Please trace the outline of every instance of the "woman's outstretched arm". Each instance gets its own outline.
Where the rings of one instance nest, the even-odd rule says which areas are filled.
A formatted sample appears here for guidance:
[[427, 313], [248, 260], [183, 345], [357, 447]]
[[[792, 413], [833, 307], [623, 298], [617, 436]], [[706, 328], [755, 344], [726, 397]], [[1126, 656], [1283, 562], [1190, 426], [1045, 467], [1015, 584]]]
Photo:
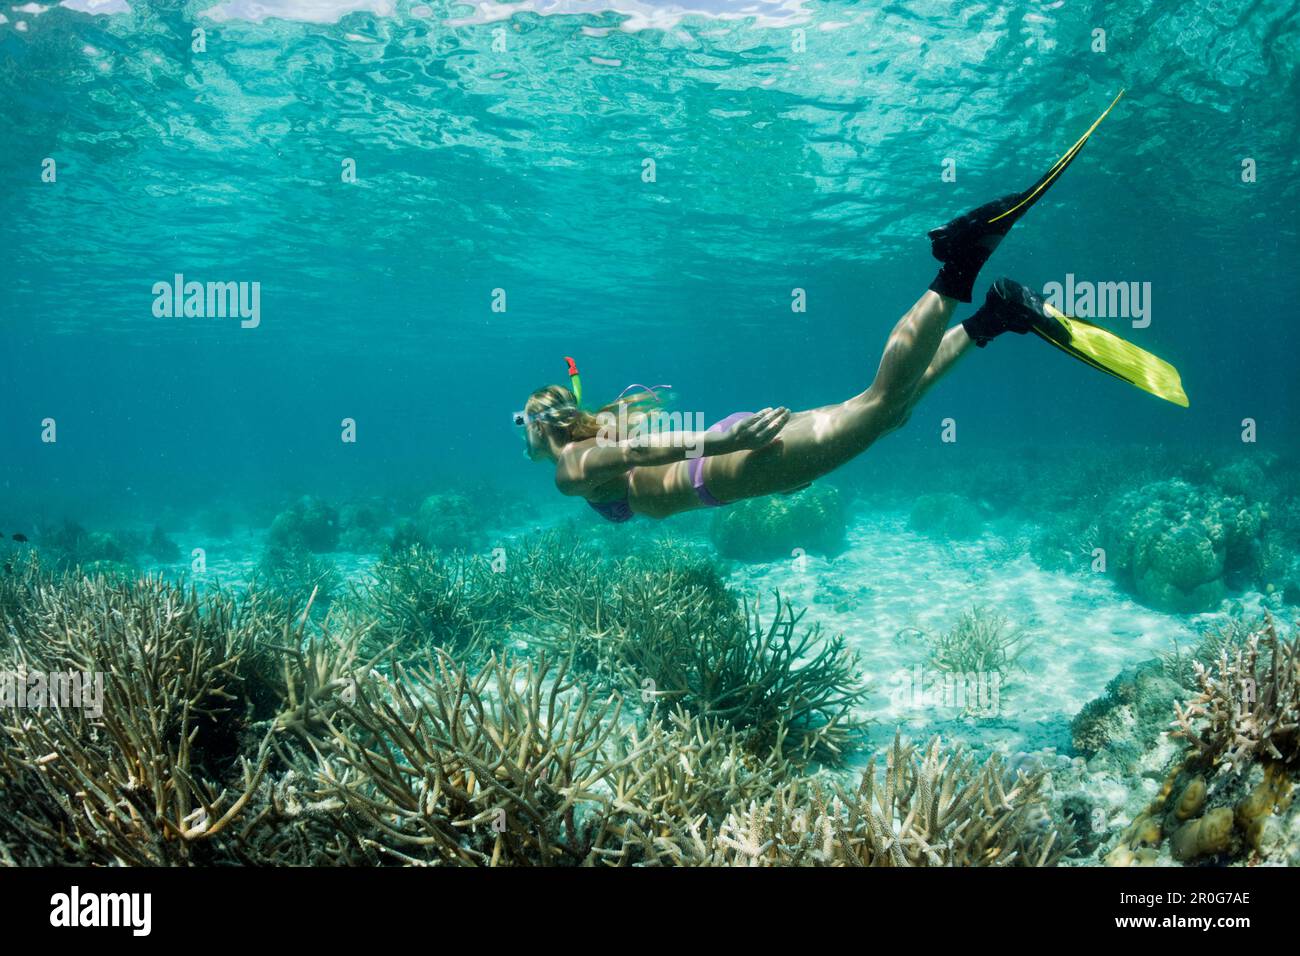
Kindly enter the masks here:
[[564, 494], [580, 495], [635, 467], [670, 464], [691, 457], [707, 457], [760, 448], [774, 442], [791, 415], [787, 408], [768, 408], [735, 424], [727, 431], [690, 431], [654, 432], [603, 445], [599, 441], [584, 448], [568, 446], [557, 461], [556, 484]]

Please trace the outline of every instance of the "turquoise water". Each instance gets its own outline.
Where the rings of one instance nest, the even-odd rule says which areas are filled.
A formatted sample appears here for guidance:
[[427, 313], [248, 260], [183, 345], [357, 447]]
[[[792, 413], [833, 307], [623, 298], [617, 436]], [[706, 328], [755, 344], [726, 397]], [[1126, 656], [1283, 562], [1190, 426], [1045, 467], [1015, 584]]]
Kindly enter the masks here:
[[[177, 550], [123, 547], [81, 556], [180, 576], [197, 546], [227, 582], [244, 582], [262, 558], [274, 518], [304, 495], [375, 512], [351, 539], [318, 547], [344, 578], [360, 579], [429, 495], [456, 494], [453, 543], [483, 554], [550, 525], [621, 555], [670, 533], [714, 554], [719, 534], [712, 514], [608, 528], [578, 500], [556, 496], [549, 470], [526, 461], [511, 415], [537, 386], [565, 380], [563, 355], [577, 358], [589, 400], [607, 400], [631, 382], [672, 383], [679, 407], [713, 421], [739, 409], [839, 402], [869, 385], [888, 331], [934, 277], [925, 231], [984, 201], [1029, 186], [1124, 88], [1127, 92], [1069, 170], [999, 248], [975, 291], [1002, 274], [1043, 290], [1050, 282], [1137, 283], [1148, 311], [1097, 319], [1179, 367], [1191, 406], [1182, 410], [1088, 369], [1032, 338], [1008, 336], [967, 357], [896, 433], [828, 479], [847, 509], [844, 546], [793, 564], [785, 557], [720, 555], [737, 594], [779, 588], [831, 632], [843, 632], [879, 688], [924, 658], [918, 636], [943, 633], [972, 605], [991, 604], [1036, 635], [1012, 718], [983, 723], [901, 707], [881, 690], [862, 709], [876, 724], [858, 762], [900, 726], [919, 736], [940, 730], [981, 748], [1072, 761], [1071, 720], [1119, 671], [1265, 609], [1286, 618], [1300, 605], [1297, 377], [1300, 19], [1295, 3], [996, 4], [570, 0], [470, 4], [303, 0], [161, 3], [79, 0], [0, 8], [0, 532], [57, 552], [67, 520], [93, 532], [167, 536]], [[1183, 515], [1214, 507], [1268, 513], [1219, 567], [1170, 596], [1148, 578], [1090, 576], [1086, 555], [1136, 504], [1143, 487]], [[257, 318], [157, 315], [177, 274], [189, 281], [258, 283]], [[1151, 795], [1098, 768], [1121, 824]]]
[[[1296, 18], [1286, 5], [1133, 5], [1123, 12], [1068, 4], [975, 6], [956, 17], [941, 3], [870, 9], [850, 4], [761, 5], [759, 21], [724, 3], [712, 15], [665, 15], [665, 27], [630, 31], [607, 4], [540, 6], [546, 14], [435, 4], [429, 12], [301, 14], [248, 22], [234, 5], [135, 5], [127, 12], [93, 16], [58, 7], [36, 15], [10, 11], [0, 30], [5, 125], [3, 307], [6, 463], [19, 482], [110, 485], [152, 497], [225, 486], [462, 473], [508, 481], [518, 470], [508, 416], [534, 386], [563, 378], [562, 354], [576, 355], [592, 397], [613, 395], [631, 381], [668, 381], [708, 416], [766, 403], [811, 406], [847, 397], [870, 380], [886, 330], [927, 284], [933, 272], [923, 232], [980, 201], [1029, 184], [1123, 87], [1130, 92], [1056, 189], [1002, 248], [986, 271], [1037, 285], [1072, 274], [1097, 281], [1151, 281], [1154, 316], [1139, 341], [1181, 368], [1194, 404], [1185, 414], [1146, 400], [1021, 340], [991, 351], [946, 384], [942, 400], [980, 416], [969, 441], [1053, 438], [1232, 441], [1240, 417], [1256, 416], [1279, 446], [1295, 438], [1292, 309], [1296, 294]], [[155, 319], [151, 287], [179, 272], [197, 280], [261, 282], [262, 325]], [[57, 458], [32, 442], [47, 414], [62, 420]], [[342, 416], [358, 420], [362, 439], [342, 457], [335, 434]], [[808, 289], [808, 313], [790, 313], [792, 288]], [[190, 51], [193, 26], [208, 29], [207, 53]], [[806, 30], [806, 53], [793, 53], [789, 23]], [[1257, 160], [1258, 182], [1239, 182], [1243, 157]], [[1108, 53], [1090, 52], [1092, 29], [1107, 29]], [[56, 159], [58, 183], [41, 183], [43, 158]], [[492, 289], [507, 290], [508, 313], [492, 313]], [[957, 182], [941, 182], [943, 159], [957, 159]], [[343, 159], [356, 159], [357, 183], [341, 182]], [[656, 160], [658, 182], [640, 181], [645, 158]], [[506, 53], [493, 52], [493, 30], [505, 30]]]

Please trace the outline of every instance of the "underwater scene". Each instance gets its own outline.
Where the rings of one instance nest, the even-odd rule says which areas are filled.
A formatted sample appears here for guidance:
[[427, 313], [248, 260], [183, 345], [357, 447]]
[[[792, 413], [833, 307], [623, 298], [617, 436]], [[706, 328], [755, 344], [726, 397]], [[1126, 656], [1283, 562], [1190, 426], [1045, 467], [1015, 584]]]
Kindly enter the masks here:
[[1290, 867], [1300, 859], [1300, 421], [1296, 367], [1300, 18], [1293, 3], [849, 2], [842, 0], [47, 0], [0, 6], [0, 865], [29, 866]]

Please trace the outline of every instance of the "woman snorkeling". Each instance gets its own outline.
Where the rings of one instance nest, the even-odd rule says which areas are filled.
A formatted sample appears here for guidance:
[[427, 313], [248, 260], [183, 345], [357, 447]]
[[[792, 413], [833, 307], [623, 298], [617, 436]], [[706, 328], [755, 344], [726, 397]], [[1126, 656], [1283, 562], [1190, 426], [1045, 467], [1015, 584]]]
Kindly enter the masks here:
[[622, 523], [637, 513], [660, 519], [683, 511], [799, 489], [856, 457], [884, 435], [904, 425], [918, 401], [974, 345], [982, 347], [1004, 332], [1033, 332], [1082, 361], [1182, 406], [1188, 404], [1176, 371], [1169, 364], [1098, 327], [1064, 315], [1031, 290], [1006, 278], [994, 281], [981, 308], [963, 322], [949, 326], [958, 302], [969, 303], [979, 270], [1017, 220], [1048, 190], [1123, 94], [1122, 90], [1098, 120], [1031, 188], [984, 205], [929, 233], [934, 257], [942, 264], [935, 279], [890, 332], [875, 378], [865, 390], [840, 403], [797, 412], [781, 407], [732, 414], [704, 432], [651, 432], [628, 436], [624, 427], [642, 425], [658, 403], [654, 389], [645, 389], [591, 412], [580, 408], [581, 389], [576, 367], [568, 358], [572, 389], [552, 384], [533, 392], [515, 421], [524, 427], [529, 458], [555, 463], [555, 483], [563, 494], [582, 497], [608, 520]]

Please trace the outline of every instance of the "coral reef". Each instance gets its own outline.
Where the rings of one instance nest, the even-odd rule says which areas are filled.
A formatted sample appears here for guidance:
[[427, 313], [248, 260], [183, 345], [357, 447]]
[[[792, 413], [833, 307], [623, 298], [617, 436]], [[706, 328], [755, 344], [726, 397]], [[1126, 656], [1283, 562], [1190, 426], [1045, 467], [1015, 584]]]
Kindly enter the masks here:
[[[568, 550], [542, 547], [543, 554], [557, 555], [563, 567], [544, 578], [552, 587], [539, 589], [534, 577], [539, 565], [506, 555], [513, 574], [493, 576], [510, 596], [503, 604], [534, 617], [531, 640], [565, 656], [613, 690], [676, 705], [707, 720], [723, 720], [759, 750], [788, 737], [800, 759], [835, 759], [858, 735], [860, 728], [850, 713], [866, 693], [854, 655], [845, 648], [842, 636], [824, 637], [818, 625], [801, 628], [804, 611], [797, 612], [776, 593], [767, 614], [759, 603], [739, 599], [726, 588], [713, 562], [672, 546], [624, 560], [609, 563], [570, 544]], [[573, 588], [553, 588], [575, 576]]]
[[19, 672], [98, 671], [104, 675], [102, 707], [52, 706], [5, 714], [0, 728], [0, 859], [17, 864], [186, 865], [989, 865], [1057, 863], [1068, 847], [1041, 798], [1044, 775], [1008, 771], [995, 757], [982, 766], [935, 741], [922, 752], [896, 739], [880, 778], [871, 763], [854, 793], [805, 775], [783, 756], [781, 741], [759, 754], [732, 724], [655, 703], [641, 720], [628, 714], [620, 694], [593, 691], [566, 663], [519, 662], [494, 654], [475, 670], [439, 650], [420, 663], [383, 662], [360, 652], [366, 636], [347, 616], [308, 628], [308, 612], [291, 625], [257, 590], [238, 598], [221, 590], [203, 595], [158, 581], [51, 575], [31, 559], [0, 581], [0, 669]]
[[401, 659], [419, 657], [438, 647], [465, 659], [483, 652], [494, 617], [493, 606], [496, 595], [482, 584], [492, 582], [477, 571], [482, 564], [460, 555], [444, 558], [418, 545], [402, 551], [385, 554], [374, 566], [371, 582], [363, 586], [362, 599], [349, 607], [356, 618], [369, 624], [368, 647], [386, 646]]
[[[1237, 623], [1207, 637], [1193, 655], [1176, 654], [1138, 667], [1149, 681], [1135, 684], [1128, 697], [1150, 696], [1153, 704], [1165, 695], [1152, 691], [1151, 673], [1163, 667], [1176, 677], [1170, 734], [1155, 742], [1143, 741], [1150, 749], [1139, 755], [1149, 773], [1163, 765], [1164, 783], [1149, 804], [1137, 814], [1104, 858], [1110, 866], [1155, 865], [1167, 860], [1187, 864], [1269, 861], [1295, 865], [1300, 859], [1294, 835], [1300, 831], [1300, 816], [1291, 797], [1300, 764], [1300, 638], [1280, 636], [1271, 617], [1251, 625]], [[1195, 692], [1180, 682], [1190, 673], [1197, 688]], [[1160, 745], [1163, 740], [1181, 745], [1171, 753]], [[1107, 740], [1102, 745], [1112, 750], [1123, 745]], [[1140, 761], [1129, 753], [1131, 766]]]
[[[1176, 735], [1186, 739], [1192, 746], [1195, 760], [1221, 773], [1241, 771], [1248, 763], [1266, 759], [1293, 768], [1300, 762], [1300, 638], [1280, 639], [1273, 621], [1268, 619], [1261, 630], [1249, 635], [1242, 643], [1221, 649], [1213, 670], [1197, 661], [1193, 664], [1200, 691], [1186, 706], [1176, 706]], [[1260, 643], [1264, 644], [1267, 657], [1261, 660]]]
[[375, 503], [366, 501], [344, 503], [339, 512], [339, 521], [340, 533], [338, 545], [340, 550], [358, 553], [378, 553], [386, 544], [384, 510]]
[[931, 640], [931, 664], [941, 671], [951, 673], [997, 674], [1005, 678], [1018, 664], [1019, 659], [1026, 649], [1027, 633], [1013, 626], [1005, 616], [985, 606], [979, 606], [964, 612], [954, 627], [942, 635]]
[[437, 551], [473, 550], [480, 545], [486, 516], [474, 499], [456, 492], [430, 494], [421, 503], [414, 517], [404, 519], [398, 523], [390, 545], [392, 551], [404, 551], [414, 545]]
[[1161, 662], [1153, 659], [1125, 669], [1108, 683], [1104, 695], [1088, 703], [1070, 723], [1071, 741], [1075, 752], [1089, 758], [1100, 755], [1121, 769], [1129, 769], [1143, 752], [1153, 746], [1167, 728], [1170, 714], [1176, 702], [1187, 695], [1182, 686], [1170, 678]]
[[103, 674], [100, 706], [40, 706], [0, 723], [0, 765], [6, 779], [0, 791], [0, 838], [21, 863], [79, 863], [151, 865], [216, 862], [227, 828], [242, 816], [266, 773], [267, 747], [252, 728], [262, 696], [255, 664], [259, 619], [240, 614], [228, 598], [214, 595], [202, 601], [193, 593], [153, 580], [110, 583], [106, 578], [70, 577], [57, 581], [31, 570], [5, 605], [4, 620], [10, 641], [1, 669], [22, 676], [36, 673]]
[[834, 556], [843, 550], [846, 524], [845, 508], [839, 489], [828, 485], [817, 485], [797, 493], [741, 501], [714, 513], [710, 529], [710, 536], [720, 556], [743, 561], [772, 561], [791, 557], [797, 550]]
[[132, 542], [129, 536], [105, 531], [88, 531], [74, 521], [65, 521], [62, 525], [47, 529], [39, 535], [39, 548], [44, 553], [46, 564], [54, 569], [67, 570], [78, 567], [92, 574], [98, 571], [129, 573], [136, 561], [139, 542]]
[[922, 751], [897, 739], [887, 755], [884, 775], [877, 775], [873, 758], [854, 793], [837, 787], [831, 800], [825, 791], [816, 791], [801, 800], [797, 791], [779, 790], [768, 800], [731, 815], [718, 833], [722, 852], [713, 861], [734, 865], [968, 866], [1054, 865], [1072, 848], [1068, 832], [1053, 819], [1040, 795], [1044, 774], [1009, 773], [996, 755], [979, 767], [959, 749], [946, 751], [937, 737]]
[[267, 547], [258, 565], [253, 587], [266, 590], [284, 603], [286, 615], [299, 614], [310, 602], [317, 613], [326, 612], [342, 583], [342, 578], [335, 564], [329, 560], [318, 556], [302, 545], [272, 545]]
[[295, 549], [305, 549], [317, 553], [334, 551], [338, 545], [339, 535], [339, 516], [336, 509], [318, 496], [305, 495], [275, 517], [270, 527], [267, 538], [268, 547]]
[[1258, 571], [1262, 530], [1267, 511], [1258, 503], [1249, 504], [1241, 497], [1225, 496], [1178, 479], [1151, 484], [1122, 496], [1106, 511], [1100, 523], [1102, 546], [1106, 549], [1109, 570], [1139, 598], [1157, 608], [1178, 612], [1198, 612], [1216, 608], [1231, 587], [1253, 579]]
[[842, 636], [823, 638], [818, 625], [799, 629], [804, 612], [796, 612], [776, 594], [770, 619], [765, 624], [759, 608], [746, 602], [742, 619], [725, 607], [702, 610], [714, 619], [706, 623], [691, 614], [698, 608], [678, 608], [643, 619], [613, 642], [610, 669], [621, 676], [626, 686], [639, 687], [707, 719], [720, 719], [743, 733], [756, 749], [762, 750], [789, 736], [803, 761], [814, 755], [833, 760], [854, 739], [860, 727], [851, 710], [866, 695], [854, 655], [845, 648]]

